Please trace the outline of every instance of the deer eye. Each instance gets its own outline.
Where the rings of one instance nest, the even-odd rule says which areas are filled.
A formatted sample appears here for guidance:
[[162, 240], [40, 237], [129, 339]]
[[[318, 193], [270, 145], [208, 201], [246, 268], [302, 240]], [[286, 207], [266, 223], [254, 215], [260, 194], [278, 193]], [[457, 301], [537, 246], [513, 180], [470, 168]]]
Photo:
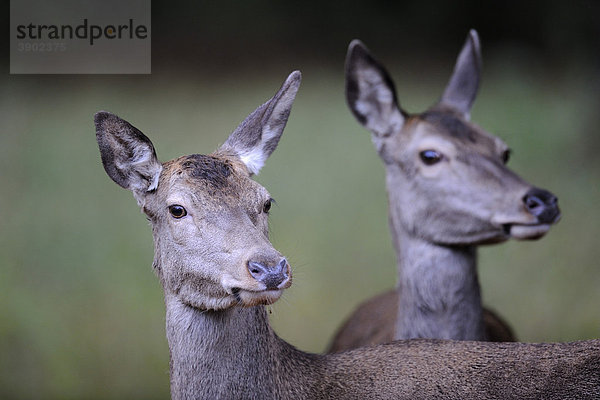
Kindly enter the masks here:
[[270, 210], [272, 205], [273, 199], [268, 199], [263, 205], [263, 211], [264, 213], [268, 213]]
[[169, 206], [169, 211], [171, 215], [172, 216], [177, 219], [179, 219], [187, 215], [187, 211], [186, 210], [183, 206], [179, 205], [173, 205]]
[[443, 155], [437, 151], [435, 150], [425, 150], [419, 153], [419, 155], [421, 160], [427, 165], [432, 165], [437, 163], [443, 159]]
[[511, 153], [511, 151], [512, 150], [508, 149], [503, 152], [501, 157], [504, 164], [507, 164], [508, 160], [509, 161]]

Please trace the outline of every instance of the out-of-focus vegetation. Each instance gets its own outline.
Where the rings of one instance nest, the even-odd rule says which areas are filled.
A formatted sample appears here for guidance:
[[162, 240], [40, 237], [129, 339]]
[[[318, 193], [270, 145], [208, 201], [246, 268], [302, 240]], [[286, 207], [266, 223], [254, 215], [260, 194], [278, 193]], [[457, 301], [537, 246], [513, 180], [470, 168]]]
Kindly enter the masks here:
[[[599, 73], [586, 31], [563, 30], [568, 38], [582, 35], [581, 47], [560, 41], [561, 24], [546, 47], [531, 38], [540, 36], [534, 28], [554, 21], [542, 12], [507, 21], [512, 28], [522, 27], [524, 41], [514, 29], [490, 33], [490, 45], [485, 34], [491, 28], [474, 17], [451, 21], [433, 13], [447, 24], [421, 35], [429, 16], [415, 13], [415, 5], [396, 6], [388, 11], [371, 6], [362, 16], [374, 18], [371, 23], [345, 10], [358, 23], [354, 32], [350, 23], [331, 19], [331, 27], [306, 10], [303, 25], [294, 8], [263, 2], [249, 24], [247, 5], [229, 2], [229, 11], [155, 4], [153, 38], [156, 67], [152, 76], [9, 76], [4, 68], [0, 86], [0, 398], [168, 398], [168, 350], [164, 332], [164, 308], [160, 285], [151, 270], [152, 236], [130, 193], [114, 184], [103, 172], [91, 122], [94, 112], [104, 109], [120, 114], [152, 138], [162, 161], [187, 153], [207, 153], [215, 149], [247, 114], [272, 95], [293, 68], [303, 70], [303, 83], [280, 145], [257, 178], [277, 200], [271, 216], [271, 240], [292, 262], [295, 284], [271, 309], [274, 328], [284, 338], [303, 350], [322, 351], [340, 323], [358, 302], [395, 285], [395, 257], [389, 237], [383, 168], [370, 142], [369, 134], [357, 124], [344, 104], [342, 62], [349, 39], [359, 36], [387, 64], [397, 84], [399, 100], [408, 111], [421, 111], [438, 99], [469, 27], [479, 28], [483, 43], [484, 77], [471, 119], [503, 138], [514, 150], [510, 166], [529, 181], [559, 196], [563, 219], [542, 241], [509, 243], [481, 249], [479, 270], [485, 303], [509, 320], [522, 341], [560, 341], [600, 337], [600, 199]], [[201, 36], [175, 51], [168, 50], [169, 26], [179, 35], [196, 15], [202, 24], [188, 36]], [[247, 65], [236, 42], [261, 37], [261, 55], [249, 54]], [[570, 27], [595, 6], [582, 0], [563, 19]], [[377, 25], [397, 14], [398, 30]], [[410, 49], [417, 42], [418, 58], [408, 51], [391, 52], [392, 48]], [[322, 37], [325, 44], [311, 57], [310, 48]], [[501, 27], [503, 14], [486, 17]], [[296, 30], [288, 27], [282, 15], [288, 15]], [[201, 40], [223, 37], [221, 44]], [[209, 19], [220, 15], [226, 25]], [[559, 7], [553, 1], [537, 6]]]

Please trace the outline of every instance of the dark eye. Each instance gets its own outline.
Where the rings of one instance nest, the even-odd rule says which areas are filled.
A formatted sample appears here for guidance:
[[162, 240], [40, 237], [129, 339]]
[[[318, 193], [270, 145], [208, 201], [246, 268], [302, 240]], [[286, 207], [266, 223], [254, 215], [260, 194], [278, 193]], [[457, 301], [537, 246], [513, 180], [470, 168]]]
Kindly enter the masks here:
[[169, 211], [172, 216], [177, 219], [179, 219], [187, 215], [187, 211], [186, 210], [183, 206], [179, 205], [172, 205], [170, 206], [169, 207]]
[[505, 165], [508, 161], [509, 161], [511, 153], [511, 151], [509, 148], [502, 153], [502, 160]]
[[263, 211], [264, 213], [268, 213], [270, 211], [272, 204], [273, 199], [268, 199], [263, 205]]
[[434, 150], [425, 150], [421, 152], [420, 151], [419, 155], [422, 161], [427, 165], [432, 165], [442, 160], [443, 156], [442, 154]]

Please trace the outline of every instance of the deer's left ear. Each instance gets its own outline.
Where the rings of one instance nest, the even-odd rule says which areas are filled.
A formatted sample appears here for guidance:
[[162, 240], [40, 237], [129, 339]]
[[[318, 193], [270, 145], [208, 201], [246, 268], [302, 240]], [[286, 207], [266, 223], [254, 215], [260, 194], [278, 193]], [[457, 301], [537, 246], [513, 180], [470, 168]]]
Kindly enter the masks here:
[[383, 65], [373, 57], [364, 44], [358, 40], [353, 40], [350, 44], [348, 49], [345, 66], [345, 88], [347, 104], [357, 120], [371, 132], [375, 141], [388, 137], [400, 131], [405, 121], [405, 117], [398, 103], [394, 84], [389, 74]]
[[158, 161], [153, 144], [144, 134], [126, 121], [109, 112], [101, 111], [94, 115], [96, 130], [96, 136], [100, 151], [103, 165], [110, 178], [122, 187], [131, 190], [139, 203], [146, 192], [156, 189], [162, 168], [162, 164]]
[[301, 74], [298, 70], [290, 74], [277, 93], [268, 101], [259, 107], [246, 118], [235, 130], [221, 147], [219, 151], [227, 152], [236, 154], [246, 166], [250, 174], [257, 174], [264, 165], [265, 161], [275, 149], [286, 125], [293, 103], [301, 81]]
[[479, 85], [482, 61], [479, 37], [475, 30], [471, 30], [463, 47], [457, 59], [453, 73], [443, 94], [440, 102], [454, 108], [463, 114], [466, 119], [469, 119], [471, 107], [476, 97]]

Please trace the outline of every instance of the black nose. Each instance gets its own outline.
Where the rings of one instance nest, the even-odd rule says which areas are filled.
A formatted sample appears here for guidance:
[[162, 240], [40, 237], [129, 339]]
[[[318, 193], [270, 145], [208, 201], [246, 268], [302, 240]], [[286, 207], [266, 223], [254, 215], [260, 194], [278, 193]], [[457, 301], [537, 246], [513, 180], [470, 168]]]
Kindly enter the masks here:
[[252, 261], [248, 262], [248, 269], [252, 277], [258, 281], [266, 285], [267, 290], [276, 290], [280, 284], [289, 278], [289, 267], [286, 259], [282, 258], [275, 266], [266, 266], [261, 263]]
[[557, 221], [560, 215], [560, 211], [558, 207], [558, 198], [551, 193], [545, 190], [536, 188], [531, 188], [523, 198], [523, 201], [527, 210], [533, 215], [537, 217], [540, 223], [553, 223]]

